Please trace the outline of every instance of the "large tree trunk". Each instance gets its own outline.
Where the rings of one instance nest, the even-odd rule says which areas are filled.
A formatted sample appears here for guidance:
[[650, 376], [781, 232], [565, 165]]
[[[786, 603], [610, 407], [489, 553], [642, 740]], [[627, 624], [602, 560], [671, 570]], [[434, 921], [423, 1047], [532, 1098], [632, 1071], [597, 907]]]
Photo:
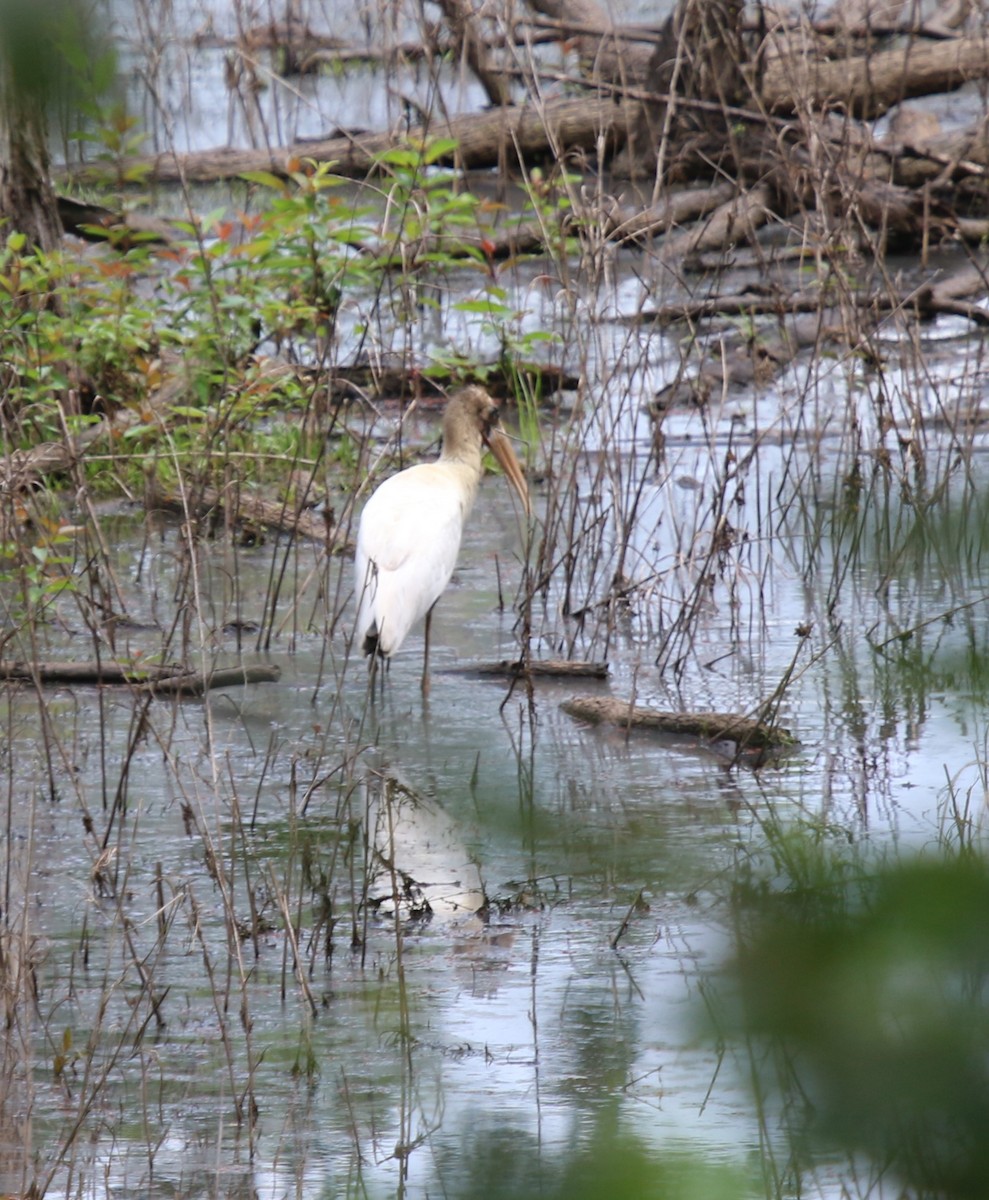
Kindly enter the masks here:
[[49, 174], [49, 159], [46, 141], [46, 125], [43, 109], [31, 99], [16, 95], [8, 87], [0, 117], [0, 217], [6, 219], [7, 227], [25, 235], [30, 243], [44, 250], [52, 250], [61, 239], [62, 231], [55, 194]]
[[733, 132], [736, 123], [728, 110], [742, 106], [749, 92], [742, 68], [746, 58], [741, 33], [742, 0], [681, 0], [667, 22], [653, 54], [648, 73], [648, 88], [657, 98], [640, 105], [640, 117], [631, 134], [623, 166], [632, 176], [656, 175], [658, 183], [671, 174], [672, 146], [705, 156], [715, 168], [728, 152], [734, 159]]
[[646, 79], [651, 54], [648, 46], [641, 43], [630, 42], [619, 36], [607, 8], [596, 0], [527, 0], [530, 8], [559, 22], [562, 28], [569, 26], [575, 31], [573, 39], [578, 49], [587, 77], [592, 80], [626, 86], [638, 86]]
[[435, 0], [443, 13], [460, 56], [470, 68], [485, 90], [491, 104], [495, 106], [508, 106], [512, 101], [510, 78], [493, 61], [479, 34], [472, 9], [468, 7], [467, 0]]

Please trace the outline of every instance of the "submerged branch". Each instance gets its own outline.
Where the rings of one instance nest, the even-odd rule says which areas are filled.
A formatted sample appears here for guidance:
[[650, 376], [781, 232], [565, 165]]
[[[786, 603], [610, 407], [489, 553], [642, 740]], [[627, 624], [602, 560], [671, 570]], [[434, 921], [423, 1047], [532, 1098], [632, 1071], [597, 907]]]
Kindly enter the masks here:
[[513, 679], [528, 677], [553, 678], [587, 678], [604, 679], [608, 677], [609, 667], [608, 662], [577, 662], [566, 660], [500, 660], [491, 662], [466, 664], [444, 668], [440, 673], [493, 677], [502, 677]]

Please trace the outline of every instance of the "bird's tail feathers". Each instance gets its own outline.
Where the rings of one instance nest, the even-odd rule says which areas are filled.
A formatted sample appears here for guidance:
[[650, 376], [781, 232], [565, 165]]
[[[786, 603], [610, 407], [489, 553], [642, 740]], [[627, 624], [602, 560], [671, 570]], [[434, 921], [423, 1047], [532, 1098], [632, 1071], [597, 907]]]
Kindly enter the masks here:
[[364, 637], [362, 645], [362, 649], [365, 656], [379, 655], [383, 657], [384, 653], [380, 647], [380, 641], [378, 628], [376, 622], [372, 622]]

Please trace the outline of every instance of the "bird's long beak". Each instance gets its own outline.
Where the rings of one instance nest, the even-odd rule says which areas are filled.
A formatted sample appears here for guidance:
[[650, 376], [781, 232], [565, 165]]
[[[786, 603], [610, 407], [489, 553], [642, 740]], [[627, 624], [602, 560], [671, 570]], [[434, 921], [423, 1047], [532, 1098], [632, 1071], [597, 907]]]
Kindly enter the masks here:
[[486, 439], [487, 445], [503, 470], [510, 483], [518, 495], [527, 516], [531, 516], [531, 507], [527, 484], [521, 467], [517, 459], [510, 441], [500, 426], [495, 426], [490, 431]]

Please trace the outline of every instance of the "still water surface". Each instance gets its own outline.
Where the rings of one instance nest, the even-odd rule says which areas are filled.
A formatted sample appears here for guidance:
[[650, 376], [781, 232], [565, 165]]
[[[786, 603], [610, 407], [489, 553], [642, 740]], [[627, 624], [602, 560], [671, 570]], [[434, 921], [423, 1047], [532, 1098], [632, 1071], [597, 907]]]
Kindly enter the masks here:
[[[677, 1147], [744, 1167], [758, 1152], [762, 1131], [735, 1064], [702, 1035], [702, 981], [726, 949], [720, 911], [734, 858], [768, 813], [811, 815], [854, 838], [933, 839], [947, 775], [966, 785], [984, 727], [964, 684], [894, 696], [862, 634], [882, 617], [869, 556], [859, 556], [828, 635], [786, 692], [782, 717], [802, 740], [795, 753], [756, 774], [693, 742], [580, 727], [557, 708], [574, 686], [542, 682], [528, 698], [442, 667], [516, 653], [513, 613], [499, 610], [493, 563], [497, 553], [508, 596], [519, 574], [520, 530], [500, 480], [484, 484], [456, 577], [435, 615], [433, 696], [420, 700], [416, 637], [393, 664], [384, 697], [368, 706], [362, 663], [348, 662], [346, 619], [332, 633], [303, 628], [244, 660], [278, 663], [281, 680], [178, 704], [155, 700], [128, 767], [126, 815], [112, 815], [136, 703], [122, 691], [19, 691], [5, 700], [12, 782], [10, 856], [39, 949], [33, 1071], [36, 1165], [42, 1173], [60, 1144], [72, 1169], [56, 1169], [51, 1195], [216, 1195], [473, 1194], [478, 1148], [502, 1147], [502, 1171], [522, 1161], [551, 1176], [609, 1120], [662, 1155]], [[734, 640], [740, 620], [715, 606], [698, 628], [696, 661], [675, 690], [651, 665], [643, 613], [611, 636], [611, 681], [581, 686], [668, 706], [742, 708], [780, 678], [794, 655], [793, 627], [823, 603], [816, 581], [789, 567], [778, 544], [768, 585], [762, 583], [750, 641]], [[234, 635], [220, 632], [234, 586], [242, 617], [259, 617], [274, 545], [233, 553], [218, 541], [198, 551], [206, 657], [235, 657]], [[163, 612], [179, 589], [180, 532], [167, 524], [147, 542], [139, 516], [112, 517], [119, 583], [134, 612]], [[895, 601], [911, 617], [944, 607], [947, 582], [921, 553], [898, 574]], [[50, 634], [50, 657], [78, 657], [89, 641], [68, 600]], [[939, 636], [933, 657], [963, 655], [965, 643], [986, 638], [983, 610]], [[395, 878], [413, 879], [436, 904], [429, 922], [391, 904]], [[361, 838], [379, 843], [364, 896]], [[256, 1108], [253, 1134], [235, 1118], [246, 1094]], [[132, 652], [158, 635], [139, 630], [118, 636]], [[296, 975], [285, 920], [291, 919], [304, 970]], [[697, 492], [667, 484], [664, 494], [690, 507]], [[302, 566], [323, 570], [321, 551], [301, 549]], [[150, 1011], [142, 977], [151, 979], [162, 1023]], [[53, 1055], [69, 1046], [67, 1066], [52, 1080]], [[349, 565], [329, 563], [326, 594]], [[254, 940], [249, 890], [263, 916]], [[565, 621], [550, 605], [541, 627]], [[231, 914], [243, 936], [226, 936]]]
[[[26, 1032], [12, 1109], [34, 1115], [26, 1134], [6, 1112], [0, 1192], [50, 1179], [49, 1196], [451, 1196], [550, 1193], [566, 1165], [598, 1139], [633, 1135], [660, 1160], [679, 1150], [739, 1168], [736, 1196], [765, 1194], [759, 1168], [777, 1133], [745, 1090], [745, 1064], [703, 1031], [726, 943], [724, 905], [735, 862], [759, 842], [764, 820], [808, 817], [839, 839], [922, 846], [939, 838], [948, 795], [980, 807], [986, 732], [986, 436], [953, 418], [980, 377], [982, 345], [962, 328], [928, 328], [922, 347], [890, 330], [883, 370], [869, 372], [853, 354], [799, 359], [770, 385], [667, 415], [661, 455], [643, 407], [677, 372], [681, 347], [670, 332], [630, 323], [643, 308], [694, 287], [638, 253], [614, 255], [598, 283], [556, 278], [550, 264], [516, 265], [500, 279], [523, 333], [554, 328], [586, 374], [581, 393], [545, 415], [535, 456], [535, 539], [570, 497], [584, 518], [569, 608], [588, 607], [583, 623], [565, 614], [561, 566], [532, 610], [534, 654], [609, 659], [607, 683], [537, 683], [532, 696], [442, 668], [518, 655], [515, 599], [525, 555], [522, 531], [499, 480], [485, 480], [454, 580], [435, 614], [433, 695], [425, 706], [418, 692], [420, 637], [411, 638], [372, 707], [362, 664], [348, 658], [349, 566], [311, 546], [294, 550], [276, 636], [263, 654], [229, 622], [262, 622], [279, 543], [234, 551], [220, 538], [187, 555], [179, 525], [120, 511], [103, 517], [122, 608], [136, 624], [116, 630], [116, 652], [157, 654], [172, 622], [185, 623], [191, 661], [276, 663], [281, 680], [174, 704], [110, 689], [21, 689], [3, 694], [6, 763], [5, 904], [35, 940], [37, 1006], [19, 1017]], [[168, 102], [147, 115], [150, 142], [181, 148], [323, 135], [337, 114], [375, 128], [393, 119], [406, 82], [353, 74], [265, 94], [260, 131], [223, 86], [223, 47], [191, 56], [162, 33], [174, 62], [159, 83]], [[779, 716], [801, 741], [796, 751], [757, 773], [696, 742], [581, 727], [558, 709], [571, 693], [602, 691], [669, 709], [753, 712], [785, 680]], [[492, 355], [491, 332], [448, 307], [411, 331], [424, 358], [452, 348], [483, 361]], [[86, 605], [65, 596], [44, 631], [44, 658], [90, 658]], [[919, 437], [938, 503], [919, 504], [904, 445]], [[701, 597], [677, 666], [656, 662], [678, 614]], [[706, 557], [722, 497], [737, 538], [716, 562]], [[347, 361], [366, 297], [341, 309], [338, 360]], [[221, 38], [237, 33], [229, 6], [193, 11]], [[887, 454], [893, 465], [850, 490], [855, 468]], [[606, 604], [618, 565], [633, 587], [625, 607]], [[410, 445], [429, 441], [430, 416], [410, 423]], [[804, 1183], [803, 1194], [839, 1195], [839, 1183]]]

